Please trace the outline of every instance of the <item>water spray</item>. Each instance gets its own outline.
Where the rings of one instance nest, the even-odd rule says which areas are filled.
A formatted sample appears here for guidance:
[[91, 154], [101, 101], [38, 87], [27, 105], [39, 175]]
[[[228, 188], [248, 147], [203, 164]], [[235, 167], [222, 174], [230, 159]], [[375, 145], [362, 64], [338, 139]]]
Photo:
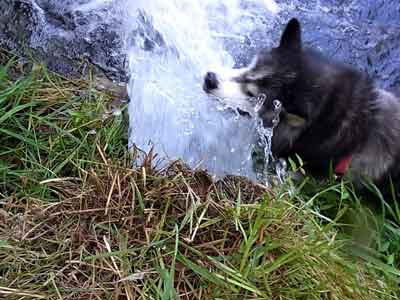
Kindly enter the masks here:
[[259, 115], [259, 112], [264, 105], [267, 98], [265, 94], [261, 94], [256, 97], [255, 113], [257, 125], [256, 129], [259, 138], [258, 142], [258, 146], [263, 150], [263, 156], [264, 161], [262, 170], [257, 173], [257, 180], [264, 183], [268, 186], [268, 178], [269, 176], [268, 171], [268, 167], [270, 164], [270, 162], [275, 162], [275, 169], [279, 180], [281, 184], [284, 179], [286, 172], [286, 162], [282, 159], [275, 161], [271, 150], [272, 146], [272, 141], [274, 128], [279, 124], [280, 119], [280, 115], [282, 108], [282, 103], [277, 99], [272, 100], [272, 112], [273, 114], [271, 122], [271, 127], [265, 127], [262, 119]]

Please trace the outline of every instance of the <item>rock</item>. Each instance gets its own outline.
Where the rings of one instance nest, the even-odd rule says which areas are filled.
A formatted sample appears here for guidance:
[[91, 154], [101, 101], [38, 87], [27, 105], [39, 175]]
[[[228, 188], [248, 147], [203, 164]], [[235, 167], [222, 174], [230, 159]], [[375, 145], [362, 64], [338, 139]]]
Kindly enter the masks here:
[[[121, 14], [115, 6], [103, 6], [98, 9], [90, 9], [86, 11], [89, 1], [81, 0], [2, 0], [0, 4], [0, 46], [16, 51], [20, 54], [31, 55], [47, 64], [50, 69], [66, 75], [76, 76], [84, 72], [89, 65], [93, 65], [110, 79], [117, 82], [127, 82], [126, 54], [123, 37], [122, 22]], [[103, 17], [106, 11], [107, 18]]]
[[118, 84], [110, 80], [104, 76], [96, 76], [94, 79], [94, 85], [96, 89], [100, 91], [104, 91], [110, 93], [116, 99], [124, 101], [128, 101], [129, 97], [127, 91], [126, 84], [122, 83], [118, 83]]
[[352, 65], [361, 70], [366, 72], [376, 80], [379, 86], [391, 90], [400, 91], [400, 2], [396, 0], [360, 0], [356, 1], [336, 0], [280, 0], [279, 4], [281, 9], [278, 17], [265, 23], [265, 27], [253, 32], [250, 39], [238, 49], [235, 45], [227, 41], [228, 47], [235, 56], [239, 57], [238, 65], [247, 64], [258, 48], [263, 47], [270, 47], [279, 41], [282, 28], [290, 18], [297, 17], [303, 25], [303, 39], [308, 45], [319, 49], [329, 57]]

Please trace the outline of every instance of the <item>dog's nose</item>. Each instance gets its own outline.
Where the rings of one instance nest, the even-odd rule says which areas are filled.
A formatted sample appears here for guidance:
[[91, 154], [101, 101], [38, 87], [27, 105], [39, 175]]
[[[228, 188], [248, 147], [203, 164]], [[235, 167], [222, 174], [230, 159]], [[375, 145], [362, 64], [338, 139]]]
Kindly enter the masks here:
[[205, 76], [204, 81], [203, 87], [204, 91], [208, 92], [210, 91], [218, 88], [218, 79], [216, 73], [212, 72], [207, 72]]

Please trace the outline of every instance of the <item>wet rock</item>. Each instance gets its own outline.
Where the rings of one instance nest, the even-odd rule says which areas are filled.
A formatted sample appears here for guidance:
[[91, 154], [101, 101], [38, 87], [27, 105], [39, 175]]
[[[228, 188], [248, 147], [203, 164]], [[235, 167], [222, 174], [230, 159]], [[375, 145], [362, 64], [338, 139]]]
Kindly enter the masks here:
[[98, 9], [90, 9], [88, 0], [1, 0], [0, 5], [0, 46], [16, 51], [20, 54], [31, 55], [47, 64], [50, 69], [68, 75], [76, 76], [84, 72], [89, 65], [93, 65], [110, 79], [119, 82], [126, 82], [128, 77], [126, 71], [126, 52], [124, 46], [122, 23], [122, 15], [117, 6], [103, 6]]
[[303, 26], [303, 39], [309, 46], [317, 48], [331, 58], [350, 64], [361, 70], [366, 72], [375, 79], [380, 87], [400, 92], [400, 2], [396, 0], [359, 0], [355, 1], [337, 0], [276, 0], [281, 9], [277, 17], [265, 23], [265, 28], [253, 32], [250, 39], [239, 48], [231, 41], [227, 41], [228, 48], [238, 58], [238, 66], [247, 64], [256, 51], [262, 47], [270, 47], [277, 44], [283, 27], [288, 20], [293, 17], [298, 17]]
[[20, 1], [8, 0], [3, 0], [0, 4], [0, 42], [2, 46], [12, 49], [19, 48], [28, 42], [38, 22], [37, 15], [34, 10], [32, 4]]

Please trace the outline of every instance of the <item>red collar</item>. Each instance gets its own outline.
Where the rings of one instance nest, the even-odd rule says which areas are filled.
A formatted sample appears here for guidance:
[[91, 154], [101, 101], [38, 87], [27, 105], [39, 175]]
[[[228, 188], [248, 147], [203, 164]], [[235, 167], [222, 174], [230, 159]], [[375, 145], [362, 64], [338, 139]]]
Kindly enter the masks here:
[[341, 158], [336, 165], [334, 170], [336, 175], [344, 175], [347, 171], [351, 162], [352, 158], [352, 156], [351, 154]]

